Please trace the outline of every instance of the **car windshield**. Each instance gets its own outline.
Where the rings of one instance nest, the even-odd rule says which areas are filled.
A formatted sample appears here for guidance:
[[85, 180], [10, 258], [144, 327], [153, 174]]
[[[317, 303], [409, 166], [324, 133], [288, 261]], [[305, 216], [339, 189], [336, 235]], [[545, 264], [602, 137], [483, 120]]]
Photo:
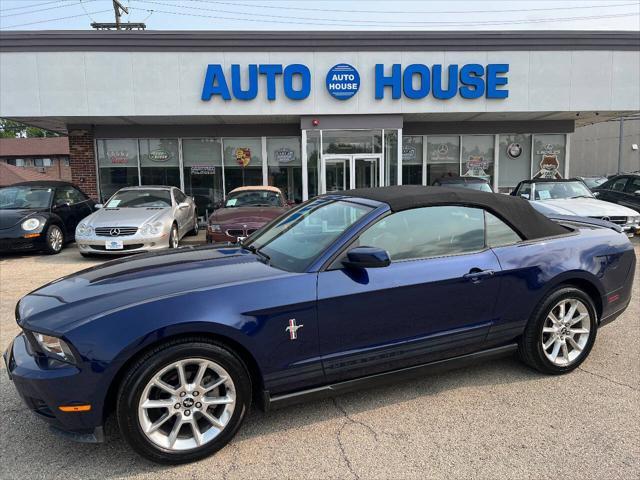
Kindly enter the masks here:
[[123, 190], [116, 192], [106, 204], [106, 208], [126, 208], [171, 207], [171, 196], [169, 190], [153, 189], [137, 189], [135, 190]]
[[282, 206], [282, 201], [280, 193], [273, 191], [256, 189], [232, 193], [231, 192], [225, 203], [225, 207], [259, 207]]
[[343, 233], [363, 216], [372, 211], [371, 207], [347, 201], [324, 198], [318, 198], [309, 201], [282, 217], [265, 229], [261, 230], [256, 236], [252, 236], [246, 244], [249, 249], [265, 255], [273, 266], [289, 271], [302, 272], [327, 248]]
[[12, 186], [0, 188], [0, 209], [42, 209], [50, 206], [54, 188], [49, 187], [27, 186]]
[[487, 192], [492, 192], [491, 188], [487, 183], [481, 182], [476, 182], [472, 183], [458, 183], [460, 184], [453, 183], [447, 186], [456, 187], [460, 187], [475, 190]]
[[587, 197], [592, 199], [593, 195], [587, 187], [580, 181], [569, 181], [565, 182], [535, 182], [535, 200], [565, 199], [570, 198], [576, 198]]

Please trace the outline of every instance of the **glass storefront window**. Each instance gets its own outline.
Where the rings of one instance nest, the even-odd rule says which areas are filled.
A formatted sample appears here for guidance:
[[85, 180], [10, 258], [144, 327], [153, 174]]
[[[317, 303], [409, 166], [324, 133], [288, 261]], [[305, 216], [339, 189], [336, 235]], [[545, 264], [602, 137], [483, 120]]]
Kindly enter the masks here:
[[468, 176], [482, 178], [488, 181], [490, 185], [493, 185], [494, 167], [494, 135], [468, 135], [462, 137], [461, 143], [462, 147], [461, 168], [462, 176]]
[[382, 130], [338, 130], [336, 131], [323, 131], [323, 154], [346, 154], [369, 153], [382, 153]]
[[385, 140], [385, 150], [384, 154], [385, 160], [385, 167], [386, 171], [385, 180], [385, 185], [397, 185], [398, 181], [397, 177], [398, 163], [398, 134], [397, 130], [385, 130], [384, 134]]
[[459, 176], [460, 172], [460, 138], [457, 136], [427, 136], [427, 185], [432, 185], [435, 180], [445, 176]]
[[423, 156], [423, 136], [403, 136], [402, 157], [402, 171], [403, 169], [402, 182], [405, 185], [422, 185]]
[[534, 135], [533, 140], [533, 161], [531, 167], [531, 174], [533, 178], [562, 178], [564, 173], [566, 149], [565, 142], [566, 138], [564, 134], [543, 134], [541, 135]]
[[101, 200], [103, 202], [112, 196], [115, 192], [121, 188], [129, 186], [135, 186], [139, 184], [138, 169], [138, 143], [136, 139], [102, 139], [96, 141]]
[[227, 194], [236, 188], [246, 186], [263, 185], [262, 168], [262, 147], [261, 138], [223, 138], [224, 154], [224, 163], [225, 185]]
[[288, 201], [299, 203], [302, 201], [302, 166], [300, 137], [274, 137], [266, 139], [267, 145], [268, 184], [280, 188]]
[[214, 209], [216, 205], [223, 201], [223, 181], [221, 140], [214, 138], [202, 138], [200, 139], [182, 139], [183, 168], [185, 193], [194, 197], [198, 216], [206, 218]]
[[531, 178], [531, 135], [527, 134], [513, 134], [511, 135], [500, 135], [499, 140], [499, 160], [498, 183], [500, 190], [507, 192], [512, 189], [522, 180]]
[[308, 187], [308, 197], [312, 198], [318, 195], [320, 190], [319, 183], [320, 176], [319, 171], [320, 167], [320, 163], [319, 159], [320, 155], [320, 135], [318, 131], [307, 130], [307, 147], [306, 145], [307, 153]]
[[178, 143], [178, 139], [140, 139], [141, 181], [141, 185], [161, 185], [174, 186], [180, 188], [180, 179], [179, 162]]

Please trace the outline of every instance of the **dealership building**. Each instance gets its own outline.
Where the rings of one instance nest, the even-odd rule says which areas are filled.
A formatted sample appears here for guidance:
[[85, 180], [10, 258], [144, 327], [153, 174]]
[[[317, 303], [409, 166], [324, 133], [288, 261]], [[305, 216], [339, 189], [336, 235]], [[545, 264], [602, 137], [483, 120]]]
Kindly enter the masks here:
[[103, 199], [126, 185], [176, 185], [195, 197], [202, 215], [234, 188], [244, 185], [276, 185], [294, 203], [325, 192], [360, 187], [406, 184], [430, 184], [441, 176], [484, 176], [496, 190], [507, 191], [520, 180], [537, 176], [556, 178], [571, 174], [570, 136], [577, 126], [640, 112], [640, 34], [636, 32], [536, 31], [486, 32], [314, 32], [27, 31], [0, 33], [0, 116], [69, 135], [72, 180], [91, 195]]

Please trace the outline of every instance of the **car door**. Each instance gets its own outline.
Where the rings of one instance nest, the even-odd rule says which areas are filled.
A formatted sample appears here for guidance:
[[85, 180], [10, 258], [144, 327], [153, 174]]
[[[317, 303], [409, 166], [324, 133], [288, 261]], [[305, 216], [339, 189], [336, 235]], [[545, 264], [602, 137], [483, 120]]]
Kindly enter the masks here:
[[181, 236], [185, 234], [189, 225], [190, 220], [193, 216], [190, 206], [183, 204], [187, 203], [187, 197], [181, 191], [174, 187], [172, 190], [174, 198], [176, 204], [175, 213], [175, 218], [178, 224], [179, 231]]
[[340, 258], [318, 276], [318, 312], [320, 345], [327, 380], [333, 382], [435, 360], [480, 349], [493, 321], [498, 282], [496, 273], [500, 266], [494, 253], [485, 247], [483, 210], [459, 206], [443, 206], [422, 208], [393, 213], [367, 229], [345, 251], [356, 246], [370, 246], [383, 248], [389, 252], [392, 262], [389, 267], [354, 270], [342, 266]]
[[52, 210], [56, 215], [60, 217], [64, 225], [64, 231], [66, 238], [73, 238], [75, 233], [75, 229], [79, 221], [77, 208], [74, 204], [72, 188], [71, 186], [61, 186], [56, 188], [54, 196]]
[[623, 192], [623, 198], [620, 202], [620, 204], [640, 212], [640, 176], [635, 177], [630, 177], [627, 183]]

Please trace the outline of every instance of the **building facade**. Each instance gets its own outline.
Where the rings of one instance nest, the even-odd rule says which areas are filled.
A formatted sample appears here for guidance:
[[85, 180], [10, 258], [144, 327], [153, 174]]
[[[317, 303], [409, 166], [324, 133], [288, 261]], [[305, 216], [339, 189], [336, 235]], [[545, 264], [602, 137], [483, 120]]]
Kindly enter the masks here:
[[[67, 137], [59, 137], [15, 138], [0, 138], [0, 162], [26, 170], [36, 172], [43, 175], [50, 180], [60, 180], [71, 181], [72, 177], [69, 156], [69, 145]], [[34, 176], [38, 178], [39, 174]]]
[[87, 192], [104, 200], [121, 186], [143, 184], [174, 184], [195, 197], [203, 216], [234, 187], [245, 185], [274, 185], [282, 188], [289, 200], [296, 203], [325, 192], [360, 187], [405, 184], [429, 184], [444, 175], [484, 176], [496, 189], [506, 191], [525, 178], [567, 176], [572, 169], [571, 136], [576, 126], [640, 111], [640, 34], [629, 32], [113, 32], [48, 31], [0, 33], [0, 116], [69, 134], [72, 179]]

